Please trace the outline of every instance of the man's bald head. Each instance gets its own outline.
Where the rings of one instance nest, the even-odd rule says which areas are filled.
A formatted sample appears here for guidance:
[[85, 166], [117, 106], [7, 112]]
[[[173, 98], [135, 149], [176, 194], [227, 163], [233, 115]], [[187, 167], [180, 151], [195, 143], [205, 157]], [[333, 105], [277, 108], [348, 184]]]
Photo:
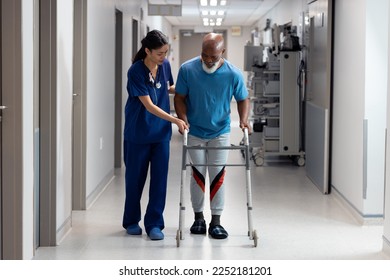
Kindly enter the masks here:
[[203, 37], [202, 49], [201, 58], [203, 62], [204, 70], [209, 73], [213, 73], [217, 69], [224, 63], [222, 56], [225, 51], [224, 44], [224, 40], [222, 35], [215, 33], [209, 33]]
[[202, 48], [203, 50], [207, 49], [208, 50], [219, 51], [223, 51], [224, 49], [224, 40], [222, 35], [217, 33], [209, 33], [205, 35], [203, 39]]

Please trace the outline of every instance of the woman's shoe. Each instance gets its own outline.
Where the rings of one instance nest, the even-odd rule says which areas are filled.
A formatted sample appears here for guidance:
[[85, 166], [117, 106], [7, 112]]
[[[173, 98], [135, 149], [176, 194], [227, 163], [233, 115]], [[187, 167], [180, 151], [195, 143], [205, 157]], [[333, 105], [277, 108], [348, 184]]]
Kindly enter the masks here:
[[164, 235], [161, 230], [162, 229], [156, 228], [152, 228], [149, 233], [148, 235], [151, 240], [160, 240], [164, 239]]
[[138, 224], [135, 224], [128, 226], [126, 230], [129, 235], [140, 235], [142, 234], [142, 230]]

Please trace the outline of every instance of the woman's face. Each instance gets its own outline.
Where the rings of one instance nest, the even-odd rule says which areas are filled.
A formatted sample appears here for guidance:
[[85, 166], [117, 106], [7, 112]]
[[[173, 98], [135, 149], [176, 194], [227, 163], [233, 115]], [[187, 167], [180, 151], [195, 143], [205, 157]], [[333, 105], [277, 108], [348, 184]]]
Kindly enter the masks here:
[[166, 57], [167, 53], [168, 53], [169, 47], [168, 45], [164, 45], [161, 48], [157, 49], [153, 49], [151, 50], [147, 49], [147, 54], [150, 60], [155, 63], [159, 65], [161, 65]]

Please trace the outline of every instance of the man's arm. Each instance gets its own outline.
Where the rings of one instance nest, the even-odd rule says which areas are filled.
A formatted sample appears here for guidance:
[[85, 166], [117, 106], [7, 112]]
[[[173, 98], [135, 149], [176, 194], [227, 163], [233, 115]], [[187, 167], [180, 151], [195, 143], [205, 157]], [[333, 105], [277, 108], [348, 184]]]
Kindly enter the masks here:
[[176, 93], [174, 97], [174, 105], [177, 116], [184, 121], [187, 125], [189, 128], [189, 125], [187, 117], [186, 97], [186, 96]]
[[251, 129], [249, 124], [248, 122], [250, 103], [249, 98], [246, 99], [241, 101], [239, 101], [237, 102], [237, 106], [240, 122], [239, 120], [239, 125], [241, 129], [247, 128], [248, 129], [248, 133], [251, 133]]

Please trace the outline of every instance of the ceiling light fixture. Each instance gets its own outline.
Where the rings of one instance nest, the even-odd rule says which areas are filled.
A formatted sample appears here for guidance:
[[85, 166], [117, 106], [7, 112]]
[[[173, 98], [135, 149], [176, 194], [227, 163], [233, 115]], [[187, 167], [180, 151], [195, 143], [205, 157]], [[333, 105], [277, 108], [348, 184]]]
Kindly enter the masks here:
[[[225, 12], [227, 1], [225, 0], [219, 0], [221, 1], [215, 0], [200, 0], [200, 15], [203, 20], [203, 25], [206, 26], [212, 26], [216, 25], [221, 26], [224, 18], [225, 16]], [[220, 5], [219, 7], [218, 5], [218, 1]]]
[[[209, 5], [214, 7], [217, 6], [218, 6], [218, 0], [200, 0], [200, 5], [204, 7]], [[220, 6], [226, 6], [227, 4], [227, 0], [220, 0], [219, 3]]]

